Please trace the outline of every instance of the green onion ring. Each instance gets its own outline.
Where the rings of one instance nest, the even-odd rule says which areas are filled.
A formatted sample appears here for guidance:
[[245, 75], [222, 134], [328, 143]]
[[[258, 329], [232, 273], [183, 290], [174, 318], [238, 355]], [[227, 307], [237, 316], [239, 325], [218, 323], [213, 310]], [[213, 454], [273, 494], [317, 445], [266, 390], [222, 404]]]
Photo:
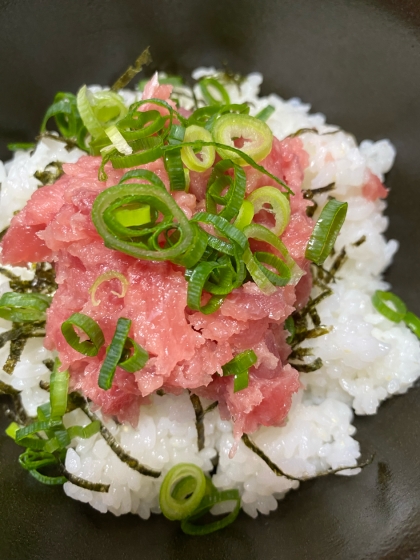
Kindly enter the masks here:
[[[233, 218], [237, 216], [244, 199], [246, 187], [246, 175], [242, 167], [233, 162], [232, 160], [226, 159], [215, 165], [208, 183], [206, 195], [206, 211], [217, 214], [217, 205], [225, 206], [218, 215], [229, 221]], [[233, 169], [234, 173], [233, 178], [225, 174], [229, 169]], [[222, 191], [228, 186], [230, 187], [225, 194], [221, 196]]]
[[[62, 333], [68, 344], [74, 349], [82, 354], [92, 357], [97, 355], [105, 341], [103, 333], [98, 324], [92, 319], [86, 315], [79, 313], [75, 313], [65, 321], [61, 326]], [[83, 331], [89, 338], [88, 340], [81, 342], [73, 327], [76, 327]]]
[[[181, 521], [181, 528], [183, 532], [189, 535], [204, 535], [212, 533], [221, 529], [234, 522], [239, 513], [241, 505], [241, 501], [238, 489], [231, 489], [219, 491], [214, 490], [211, 495], [205, 495], [199, 507], [193, 516]], [[195, 521], [204, 515], [215, 505], [226, 501], [235, 501], [235, 508], [223, 518], [206, 524], [195, 524], [194, 521]]]
[[140, 370], [144, 367], [148, 360], [149, 356], [148, 352], [137, 343], [133, 338], [127, 337], [125, 347], [126, 350], [130, 350], [132, 348], [133, 352], [132, 355], [123, 360], [118, 363], [118, 366], [124, 370], [130, 373], [134, 373]]
[[190, 309], [198, 311], [204, 314], [210, 314], [217, 310], [222, 304], [224, 299], [224, 295], [212, 295], [208, 302], [203, 306], [201, 305], [202, 293], [210, 275], [225, 265], [219, 263], [217, 262], [207, 261], [205, 262], [200, 262], [190, 273], [188, 281], [187, 301], [187, 305]]
[[50, 400], [51, 408], [50, 415], [52, 419], [60, 418], [65, 414], [67, 406], [67, 400], [69, 381], [70, 376], [68, 371], [59, 371], [60, 362], [57, 358], [54, 364], [54, 368], [50, 378]]
[[111, 388], [113, 379], [119, 362], [120, 361], [131, 325], [131, 320], [126, 318], [120, 317], [117, 322], [116, 329], [113, 338], [109, 347], [108, 346], [107, 354], [99, 372], [98, 384], [101, 389], [108, 390]]
[[320, 215], [308, 243], [305, 254], [306, 258], [319, 265], [322, 265], [330, 253], [333, 247], [342, 226], [345, 220], [348, 206], [348, 202], [341, 202], [332, 198], [327, 202]]
[[[230, 104], [230, 99], [228, 93], [224, 87], [216, 78], [210, 77], [205, 77], [200, 80], [198, 84], [200, 88], [203, 97], [206, 103], [211, 106], [214, 105], [218, 106], [221, 105]], [[209, 90], [209, 86], [213, 88], [217, 91], [220, 96], [220, 99], [216, 99]]]
[[44, 321], [46, 317], [45, 313], [51, 302], [51, 297], [42, 294], [7, 292], [0, 297], [0, 318], [16, 322], [21, 322]]
[[238, 354], [231, 360], [222, 366], [223, 375], [226, 376], [235, 375], [242, 372], [242, 371], [247, 370], [257, 362], [257, 357], [254, 351], [250, 349], [251, 350], [246, 350]]
[[271, 115], [275, 112], [275, 108], [271, 105], [268, 105], [254, 116], [256, 118], [264, 122], [266, 122]]
[[192, 515], [198, 507], [206, 491], [206, 479], [202, 470], [195, 465], [186, 463], [180, 463], [169, 470], [164, 479], [161, 486], [159, 496], [159, 504], [163, 514], [170, 520], [182, 520]]
[[393, 293], [379, 290], [377, 290], [372, 297], [372, 303], [376, 310], [389, 320], [397, 323], [405, 319], [407, 312], [406, 306], [400, 298]]
[[[273, 227], [266, 226], [269, 230], [273, 232], [276, 236], [280, 236], [284, 231], [290, 220], [290, 203], [284, 194], [277, 188], [270, 186], [266, 186], [255, 189], [246, 199], [254, 206], [254, 215], [258, 214], [259, 211], [263, 210], [270, 213], [274, 216], [275, 222]], [[271, 208], [265, 206], [270, 204]]]
[[419, 338], [420, 338], [420, 318], [413, 313], [411, 312], [407, 312], [403, 319], [406, 324], [415, 335]]

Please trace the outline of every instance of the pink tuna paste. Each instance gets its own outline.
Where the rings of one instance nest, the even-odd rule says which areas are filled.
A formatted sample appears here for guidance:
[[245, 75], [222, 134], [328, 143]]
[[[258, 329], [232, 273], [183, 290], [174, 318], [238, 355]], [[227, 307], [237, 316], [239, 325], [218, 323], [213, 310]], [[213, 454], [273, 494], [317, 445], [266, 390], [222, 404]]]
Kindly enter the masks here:
[[[54, 263], [58, 288], [48, 312], [45, 347], [57, 351], [63, 367], [70, 370], [72, 389], [80, 391], [107, 415], [136, 424], [141, 404], [158, 389], [177, 394], [186, 389], [218, 402], [222, 418], [233, 420], [235, 437], [256, 430], [259, 425], [282, 425], [290, 408], [292, 396], [300, 387], [299, 374], [287, 361], [290, 350], [283, 325], [285, 320], [293, 311], [306, 303], [311, 287], [309, 264], [303, 255], [314, 224], [306, 215], [307, 202], [301, 192], [304, 169], [308, 164], [308, 156], [299, 137], [281, 141], [274, 139], [272, 151], [261, 164], [272, 173], [286, 182], [295, 193], [290, 198], [292, 216], [282, 238], [296, 262], [306, 273], [296, 286], [279, 287], [273, 295], [265, 295], [251, 281], [231, 293], [217, 312], [207, 316], [190, 310], [186, 306], [187, 285], [182, 267], [166, 262], [142, 261], [105, 247], [91, 220], [91, 207], [99, 192], [117, 183], [125, 171], [107, 166], [108, 179], [105, 183], [98, 180], [99, 157], [83, 156], [77, 163], [63, 165], [64, 174], [55, 184], [38, 189], [20, 213], [14, 217], [2, 244], [4, 263], [17, 264], [25, 262], [46, 261]], [[108, 392], [98, 388], [98, 373], [105, 356], [105, 345], [96, 357], [87, 357], [70, 348], [61, 332], [61, 324], [76, 311], [92, 317], [103, 330], [107, 346], [111, 342], [118, 318], [125, 317], [133, 320], [130, 335], [149, 352], [150, 359], [141, 371], [131, 375], [118, 367], [112, 387]], [[244, 349], [253, 349], [259, 359], [249, 372], [249, 387], [234, 394], [232, 377], [221, 377], [223, 365]], [[191, 172], [190, 193], [172, 193], [175, 200], [189, 218], [203, 206], [209, 172]], [[112, 294], [121, 290], [120, 280], [115, 279], [102, 283], [96, 293], [99, 305], [93, 305], [89, 289], [100, 275], [110, 270], [122, 273], [130, 283], [124, 298]], [[252, 168], [246, 168], [248, 194], [258, 187], [278, 184]], [[145, 89], [146, 98], [168, 99], [172, 87], [160, 86], [154, 78]], [[162, 160], [142, 166], [159, 175], [169, 191], [169, 181]], [[373, 196], [379, 189], [371, 177], [366, 194]]]

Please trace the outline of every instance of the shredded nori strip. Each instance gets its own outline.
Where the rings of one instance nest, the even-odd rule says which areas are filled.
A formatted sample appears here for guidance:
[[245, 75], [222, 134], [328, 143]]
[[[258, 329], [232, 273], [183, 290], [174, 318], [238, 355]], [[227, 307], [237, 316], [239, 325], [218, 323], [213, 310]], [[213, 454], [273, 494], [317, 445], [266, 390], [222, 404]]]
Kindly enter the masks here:
[[8, 227], [7, 227], [1, 231], [0, 234], [0, 243], [7, 232], [8, 231]]
[[218, 401], [216, 401], [212, 403], [204, 410], [204, 415], [213, 410], [218, 406]]
[[289, 356], [288, 360], [292, 360], [296, 359], [301, 360], [305, 357], [314, 355], [313, 354], [313, 349], [311, 348], [305, 347], [301, 347], [293, 350]]
[[204, 417], [204, 410], [202, 406], [201, 402], [198, 396], [190, 392], [189, 397], [194, 409], [196, 421], [195, 422], [197, 433], [197, 442], [198, 452], [205, 448], [205, 440], [204, 421], [203, 423]]
[[321, 320], [317, 311], [315, 308], [310, 308], [309, 310], [309, 314], [313, 323], [315, 327], [317, 327], [321, 325]]
[[334, 278], [336, 274], [348, 259], [345, 247], [343, 247], [338, 255], [335, 259], [332, 265], [329, 270], [329, 274]]
[[0, 394], [14, 395], [16, 396], [20, 394], [20, 391], [19, 391], [10, 385], [7, 384], [0, 380]]
[[352, 244], [355, 247], [357, 247], [363, 244], [366, 240], [366, 235], [363, 235], [362, 237], [357, 240], [357, 241]]
[[25, 346], [27, 341], [27, 337], [21, 337], [11, 341], [9, 355], [4, 365], [3, 364], [3, 369], [6, 373], [11, 375], [14, 371], [15, 367], [20, 359]]
[[318, 357], [312, 362], [308, 364], [300, 364], [292, 362], [289, 361], [289, 364], [299, 372], [302, 373], [309, 373], [317, 370], [321, 368], [323, 365], [322, 359]]
[[[129, 467], [143, 475], [155, 478], [160, 478], [161, 472], [149, 468], [143, 465], [136, 459], [132, 457], [127, 453], [126, 453], [108, 429], [100, 421], [100, 433], [110, 447], [122, 462], [126, 463]], [[90, 411], [85, 401], [85, 404], [80, 407], [92, 421], [98, 420], [95, 414]]]
[[150, 64], [152, 62], [152, 58], [148, 46], [138, 57], [135, 62], [134, 66], [130, 66], [116, 81], [111, 87], [111, 91], [117, 91], [127, 86], [130, 81], [142, 70], [143, 66]]
[[52, 162], [45, 167], [44, 171], [37, 171], [34, 173], [34, 177], [39, 180], [42, 184], [42, 186], [54, 184], [63, 174], [64, 172], [61, 162]]
[[329, 333], [332, 328], [324, 326], [320, 326], [298, 333], [296, 333], [293, 342], [292, 346], [294, 347], [299, 343], [306, 339], [315, 338]]
[[62, 474], [66, 477], [68, 481], [77, 486], [86, 489], [97, 492], [106, 493], [109, 491], [110, 485], [101, 483], [94, 483], [86, 480], [74, 475], [75, 474], [69, 473], [63, 466], [62, 470]]
[[10, 287], [12, 291], [19, 293], [41, 293], [47, 295], [53, 295], [57, 288], [55, 280], [55, 273], [53, 268], [47, 263], [40, 262], [33, 265], [34, 271], [34, 278], [31, 280], [23, 280], [8, 269], [0, 267], [0, 273], [7, 277], [10, 281]]
[[246, 446], [250, 449], [267, 464], [268, 467], [278, 476], [283, 476], [290, 480], [302, 482], [320, 477], [338, 473], [347, 470], [352, 470], [365, 467], [371, 464], [375, 458], [373, 453], [370, 458], [365, 461], [354, 466], [345, 467], [341, 467], [334, 469], [329, 469], [321, 472], [312, 477], [307, 477], [299, 478], [285, 473], [275, 463], [271, 461], [269, 457], [251, 440], [247, 434], [242, 434], [242, 440]]
[[313, 217], [314, 214], [318, 207], [318, 203], [314, 200], [314, 196], [328, 192], [329, 192], [335, 188], [335, 182], [334, 182], [322, 187], [315, 189], [307, 189], [303, 190], [303, 196], [304, 198], [313, 202], [313, 205], [306, 208], [306, 213], [308, 217]]
[[294, 138], [299, 136], [305, 133], [309, 133], [308, 132], [319, 134], [319, 131], [315, 128], [302, 128], [287, 136], [287, 138]]

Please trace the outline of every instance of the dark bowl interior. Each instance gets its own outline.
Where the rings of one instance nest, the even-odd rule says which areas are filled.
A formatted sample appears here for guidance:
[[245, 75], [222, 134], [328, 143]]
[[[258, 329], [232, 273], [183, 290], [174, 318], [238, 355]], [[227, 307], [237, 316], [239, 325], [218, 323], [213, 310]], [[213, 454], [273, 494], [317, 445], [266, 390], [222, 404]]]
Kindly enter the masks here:
[[[329, 121], [355, 133], [359, 140], [390, 138], [398, 149], [398, 158], [386, 184], [391, 187], [388, 212], [391, 222], [387, 235], [401, 240], [401, 248], [387, 277], [412, 310], [419, 313], [418, 280], [420, 274], [418, 212], [420, 200], [420, 99], [420, 3], [413, 0], [136, 0], [0, 0], [0, 157], [7, 158], [6, 142], [31, 140], [37, 132], [42, 115], [57, 90], [75, 91], [83, 83], [110, 83], [131, 63], [147, 44], [151, 46], [155, 67], [187, 76], [197, 65], [224, 65], [242, 73], [258, 70], [264, 73], [263, 93], [276, 92], [284, 97], [297, 96], [312, 103], [314, 110], [326, 113]], [[330, 477], [303, 484], [299, 490], [290, 493], [273, 514], [253, 520], [242, 514], [234, 525], [208, 537], [193, 538], [182, 534], [177, 524], [154, 515], [147, 523], [132, 515], [119, 518], [100, 514], [84, 504], [67, 499], [60, 488], [47, 488], [37, 483], [16, 465], [19, 450], [6, 436], [0, 434], [0, 558], [5, 560], [100, 559], [257, 559], [420, 559], [420, 390], [416, 388], [383, 404], [377, 416], [357, 418], [355, 422], [364, 455], [376, 453], [374, 463], [355, 478]], [[1, 434], [7, 421], [1, 412]]]

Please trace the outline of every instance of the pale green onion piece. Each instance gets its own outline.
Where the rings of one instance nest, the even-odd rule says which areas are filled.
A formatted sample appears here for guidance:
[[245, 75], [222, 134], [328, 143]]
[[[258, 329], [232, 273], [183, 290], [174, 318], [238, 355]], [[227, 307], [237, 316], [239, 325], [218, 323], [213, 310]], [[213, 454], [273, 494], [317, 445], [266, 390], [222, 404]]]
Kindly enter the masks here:
[[397, 296], [391, 292], [376, 290], [372, 297], [372, 303], [376, 310], [389, 320], [397, 323], [403, 320], [407, 313], [407, 308], [403, 301]]
[[420, 339], [420, 318], [413, 313], [411, 312], [407, 312], [403, 319], [406, 324], [415, 335]]
[[251, 223], [254, 216], [254, 207], [252, 203], [245, 199], [243, 201], [238, 214], [233, 224], [236, 227], [241, 230], [242, 230]]
[[128, 204], [118, 208], [114, 211], [113, 215], [121, 225], [127, 228], [130, 227], [143, 226], [151, 221], [151, 210], [149, 205], [143, 204], [137, 203], [139, 204], [133, 203], [135, 204]]
[[111, 141], [114, 148], [118, 150], [121, 153], [125, 155], [129, 155], [133, 153], [133, 150], [115, 125], [113, 125], [105, 129], [106, 134]]
[[258, 113], [255, 117], [260, 120], [264, 122], [266, 122], [271, 115], [275, 112], [275, 108], [271, 105], [268, 105]]
[[69, 381], [70, 376], [68, 371], [59, 371], [60, 362], [56, 358], [53, 371], [50, 378], [50, 398], [51, 410], [50, 414], [52, 419], [60, 418], [65, 414], [67, 406], [67, 401]]
[[246, 199], [253, 204], [255, 215], [262, 210], [266, 211], [273, 215], [275, 222], [273, 226], [265, 226], [277, 236], [280, 236], [283, 232], [288, 224], [290, 219], [290, 204], [287, 198], [279, 189], [271, 186], [263, 186], [253, 191]]
[[330, 253], [333, 247], [342, 226], [345, 220], [348, 206], [348, 202], [341, 202], [335, 199], [330, 199], [323, 209], [314, 228], [313, 232], [306, 248], [305, 257], [318, 265], [322, 265]]
[[[245, 139], [245, 143], [240, 150], [257, 162], [261, 161], [271, 152], [273, 139], [273, 135], [271, 130], [268, 125], [256, 118], [249, 115], [232, 113], [220, 116], [214, 123], [212, 132], [215, 142], [229, 146], [235, 147], [234, 139], [239, 138]], [[222, 148], [217, 148], [217, 151], [223, 159], [231, 159], [235, 162], [243, 166], [248, 165], [246, 161], [230, 151]]]
[[84, 124], [89, 132], [92, 136], [94, 138], [105, 136], [105, 131], [99, 120], [95, 115], [90, 102], [89, 97], [93, 95], [88, 91], [85, 84], [79, 91], [77, 95], [77, 107]]
[[159, 504], [163, 514], [170, 520], [181, 520], [190, 517], [198, 507], [206, 491], [206, 479], [202, 470], [194, 464], [184, 463], [180, 463], [169, 470], [164, 479], [161, 486], [159, 496]]
[[99, 286], [103, 283], [109, 281], [113, 279], [118, 279], [121, 283], [121, 292], [111, 291], [112, 294], [120, 298], [125, 297], [129, 284], [127, 279], [121, 272], [111, 270], [104, 273], [99, 276], [89, 290], [91, 297], [92, 305], [97, 306], [100, 304], [100, 300], [98, 300], [94, 297]]
[[[199, 172], [203, 172], [213, 165], [215, 158], [215, 148], [211, 146], [202, 147], [201, 151], [197, 155], [191, 146], [181, 147], [181, 157], [184, 164], [188, 169]], [[211, 142], [212, 140], [212, 134], [204, 128], [196, 125], [188, 126], [185, 131], [184, 142], [191, 142], [200, 141]], [[199, 154], [202, 157], [198, 157]]]

